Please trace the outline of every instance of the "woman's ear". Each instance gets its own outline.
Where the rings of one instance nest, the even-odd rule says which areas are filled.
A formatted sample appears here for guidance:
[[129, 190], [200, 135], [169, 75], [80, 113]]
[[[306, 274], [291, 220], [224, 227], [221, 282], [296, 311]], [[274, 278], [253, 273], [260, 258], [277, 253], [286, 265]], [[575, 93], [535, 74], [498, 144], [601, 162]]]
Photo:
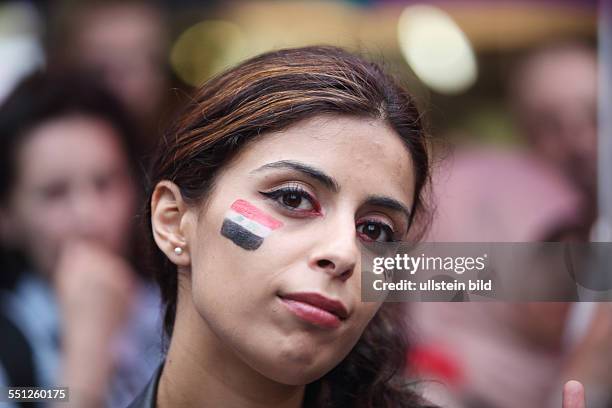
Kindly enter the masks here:
[[156, 185], [151, 198], [151, 217], [152, 231], [156, 244], [169, 260], [178, 266], [190, 266], [189, 244], [188, 233], [192, 230], [194, 218], [194, 214], [189, 209], [183, 199], [182, 195], [178, 186], [170, 181], [165, 180], [160, 182]]

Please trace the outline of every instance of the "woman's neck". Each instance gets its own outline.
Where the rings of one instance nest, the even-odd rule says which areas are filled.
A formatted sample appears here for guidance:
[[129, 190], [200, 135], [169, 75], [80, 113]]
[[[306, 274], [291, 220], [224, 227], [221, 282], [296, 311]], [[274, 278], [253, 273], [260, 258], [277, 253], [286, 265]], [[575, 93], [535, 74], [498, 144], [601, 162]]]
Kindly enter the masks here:
[[297, 408], [302, 406], [305, 386], [290, 386], [273, 381], [254, 370], [243, 361], [212, 332], [192, 304], [190, 294], [181, 293], [180, 299], [187, 299], [177, 305], [177, 317], [171, 342], [158, 387], [157, 400], [157, 408], [164, 408], [180, 406], [200, 407], [257, 408], [262, 407]]

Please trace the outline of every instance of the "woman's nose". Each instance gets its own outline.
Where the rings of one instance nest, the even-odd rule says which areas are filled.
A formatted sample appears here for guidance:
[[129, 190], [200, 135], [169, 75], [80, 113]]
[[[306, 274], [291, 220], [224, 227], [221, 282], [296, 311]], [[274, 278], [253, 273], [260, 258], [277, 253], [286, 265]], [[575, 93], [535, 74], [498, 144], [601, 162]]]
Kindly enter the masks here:
[[103, 220], [105, 212], [100, 198], [95, 191], [83, 190], [76, 195], [73, 200], [73, 221], [76, 231], [80, 236], [90, 238], [96, 238], [103, 226]]
[[349, 279], [353, 274], [357, 266], [360, 255], [356, 234], [354, 221], [351, 216], [349, 220], [330, 220], [326, 222], [326, 227], [319, 237], [309, 260], [309, 267], [329, 274], [344, 281]]

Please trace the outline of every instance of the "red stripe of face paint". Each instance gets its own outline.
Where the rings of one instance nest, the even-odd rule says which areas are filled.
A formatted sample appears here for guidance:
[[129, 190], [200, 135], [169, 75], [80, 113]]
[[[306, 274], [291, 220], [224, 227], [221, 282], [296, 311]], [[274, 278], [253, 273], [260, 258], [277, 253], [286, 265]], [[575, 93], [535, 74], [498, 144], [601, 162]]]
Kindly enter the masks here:
[[282, 222], [267, 214], [250, 203], [245, 200], [238, 199], [231, 205], [231, 209], [244, 216], [245, 217], [257, 222], [273, 230], [279, 228], [284, 224]]

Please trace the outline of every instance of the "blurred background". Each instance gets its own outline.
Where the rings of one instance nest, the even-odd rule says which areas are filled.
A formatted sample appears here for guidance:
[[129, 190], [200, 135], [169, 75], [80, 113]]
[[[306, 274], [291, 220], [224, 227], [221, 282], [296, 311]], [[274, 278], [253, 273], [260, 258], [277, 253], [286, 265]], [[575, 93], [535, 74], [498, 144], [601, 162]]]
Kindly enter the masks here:
[[[211, 76], [243, 59], [271, 49], [321, 43], [334, 44], [364, 53], [377, 60], [383, 60], [394, 73], [406, 81], [427, 112], [434, 134], [450, 133], [494, 143], [524, 143], [509, 113], [507, 94], [509, 81], [521, 57], [534, 48], [567, 41], [595, 49], [597, 37], [597, 0], [535, 1], [393, 1], [371, 0], [333, 1], [194, 1], [181, 0], [152, 2], [56, 1], [3, 2], [0, 9], [0, 51], [3, 63], [0, 84], [0, 98], [6, 94], [20, 77], [41, 66], [52, 67], [64, 64], [82, 64], [102, 72], [111, 84], [125, 80], [135, 99], [140, 87], [149, 89], [148, 100], [140, 99], [140, 115], [152, 110], [158, 94], [168, 87], [167, 80], [182, 88], [198, 85]], [[128, 91], [124, 90], [124, 100], [129, 101]]]
[[[420, 105], [433, 140], [434, 165], [431, 198], [436, 211], [428, 240], [485, 242], [588, 241], [603, 236], [594, 227], [602, 200], [598, 185], [598, 124], [609, 120], [600, 95], [601, 68], [602, 14], [607, 2], [591, 0], [491, 1], [480, 0], [428, 1], [375, 0], [315, 1], [57, 1], [0, 1], [0, 105], [14, 97], [20, 83], [39, 71], [53, 79], [73, 72], [88, 76], [109, 93], [130, 123], [131, 165], [143, 170], [165, 124], [195, 88], [210, 77], [244, 59], [272, 49], [317, 44], [339, 45], [379, 62], [404, 83]], [[590, 407], [612, 407], [612, 311], [603, 305], [540, 304], [408, 304], [406, 308], [415, 347], [406, 353], [411, 369], [406, 375], [427, 381], [419, 383], [432, 401], [451, 407], [558, 407], [562, 380], [573, 378], [585, 381]], [[151, 351], [153, 364], [133, 370], [134, 386], [117, 392], [117, 401], [128, 401], [158, 361], [160, 351]], [[129, 290], [114, 288], [119, 297], [133, 297], [134, 292], [123, 276], [118, 278]], [[70, 287], [51, 285], [54, 296], [71, 298]], [[108, 373], [92, 380], [105, 385], [116, 374], [110, 367]], [[6, 292], [15, 294], [19, 275], [6, 286]], [[75, 363], [66, 378], [77, 378], [81, 368]], [[25, 245], [19, 250], [34, 260], [33, 247]], [[132, 262], [129, 275], [140, 276], [138, 262]], [[3, 245], [12, 250], [10, 234], [4, 234]], [[155, 328], [142, 328], [137, 336], [154, 333]], [[142, 171], [136, 171], [136, 185], [140, 185]], [[35, 269], [46, 269], [32, 260]], [[121, 330], [110, 324], [108, 331]]]

